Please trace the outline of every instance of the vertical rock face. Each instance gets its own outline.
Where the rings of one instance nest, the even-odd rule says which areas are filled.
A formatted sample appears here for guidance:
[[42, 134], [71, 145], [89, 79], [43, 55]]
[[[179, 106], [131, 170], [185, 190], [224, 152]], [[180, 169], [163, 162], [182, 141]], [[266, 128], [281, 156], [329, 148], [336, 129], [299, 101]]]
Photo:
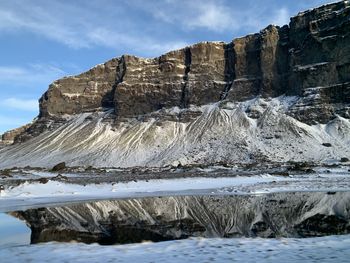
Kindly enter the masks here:
[[58, 80], [51, 84], [47, 92], [40, 98], [40, 117], [46, 117], [50, 115], [55, 115], [74, 114], [99, 109], [103, 107], [112, 107], [113, 103], [113, 92], [116, 82], [116, 74], [120, 59], [113, 59], [105, 63], [97, 66], [84, 73], [72, 77], [68, 77]]
[[184, 107], [190, 104], [201, 105], [219, 101], [227, 88], [231, 83], [233, 79], [233, 74], [234, 74], [232, 66], [233, 62], [232, 46], [221, 43], [214, 43], [206, 42], [197, 44], [189, 48], [187, 61], [189, 62], [185, 91], [186, 93]]
[[[316, 122], [325, 122], [337, 114], [341, 115], [345, 117], [349, 117], [350, 87], [349, 83], [350, 79], [350, 37], [349, 33], [350, 25], [350, 5], [348, 1], [344, 1], [337, 3], [328, 5], [309, 11], [301, 13], [297, 16], [291, 19], [290, 28], [290, 44], [291, 48], [290, 53], [291, 75], [289, 81], [289, 88], [306, 99], [301, 111], [297, 106], [295, 117], [303, 121]], [[314, 117], [310, 121], [310, 115]]]
[[184, 83], [185, 69], [185, 50], [178, 50], [166, 54], [158, 58], [150, 59], [139, 58], [132, 56], [123, 56], [121, 60], [123, 66], [121, 67], [122, 72], [119, 74], [123, 76], [115, 91], [114, 99], [117, 115], [124, 117], [131, 117], [147, 113], [158, 110], [164, 107], [171, 107], [176, 105], [180, 105]]
[[289, 72], [288, 57], [288, 27], [281, 28], [274, 26], [269, 26], [258, 34], [250, 35], [249, 36], [233, 40], [235, 78], [227, 99], [236, 100], [245, 100], [260, 95], [267, 97], [272, 97], [280, 95], [287, 92], [287, 80]]
[[115, 103], [118, 115], [124, 117], [134, 117], [141, 114], [144, 114], [164, 108], [177, 106], [180, 107], [186, 107], [191, 104], [198, 105], [219, 101], [226, 87], [232, 78], [233, 71], [230, 65], [232, 62], [232, 51], [225, 43], [216, 43], [204, 42], [186, 48], [171, 52], [157, 58], [151, 59], [144, 59], [131, 56], [123, 56], [124, 72], [122, 82], [119, 83], [115, 91]]
[[119, 119], [136, 117], [165, 108], [175, 107], [186, 108], [192, 105], [201, 105], [217, 102], [221, 100], [242, 101], [258, 96], [267, 97], [275, 97], [283, 94], [300, 96], [300, 100], [293, 106], [288, 114], [306, 123], [327, 122], [337, 115], [350, 118], [350, 5], [348, 1], [342, 1], [301, 13], [291, 19], [290, 25], [282, 27], [269, 26], [259, 33], [236, 39], [229, 43], [215, 42], [205, 42], [167, 53], [157, 58], [147, 59], [126, 55], [109, 61], [77, 76], [63, 78], [54, 82], [40, 100], [40, 116], [33, 129], [37, 123], [42, 123], [41, 127], [46, 127], [47, 119], [54, 122], [66, 114], [75, 114], [108, 108], [113, 109]]

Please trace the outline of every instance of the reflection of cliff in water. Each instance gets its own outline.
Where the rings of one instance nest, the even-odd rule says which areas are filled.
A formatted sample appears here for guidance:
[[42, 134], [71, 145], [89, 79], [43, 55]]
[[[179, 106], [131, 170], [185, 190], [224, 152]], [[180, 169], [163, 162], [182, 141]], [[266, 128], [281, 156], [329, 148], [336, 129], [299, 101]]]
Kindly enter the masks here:
[[31, 243], [53, 241], [69, 241], [74, 240], [88, 243], [97, 242], [102, 244], [125, 243], [139, 242], [145, 240], [160, 241], [186, 238], [191, 236], [214, 237], [307, 237], [350, 233], [350, 193], [340, 192], [338, 193], [283, 193], [258, 196], [197, 196], [175, 197], [161, 197], [128, 200], [106, 201], [70, 205], [64, 207], [32, 209], [15, 214], [26, 219], [32, 230]]

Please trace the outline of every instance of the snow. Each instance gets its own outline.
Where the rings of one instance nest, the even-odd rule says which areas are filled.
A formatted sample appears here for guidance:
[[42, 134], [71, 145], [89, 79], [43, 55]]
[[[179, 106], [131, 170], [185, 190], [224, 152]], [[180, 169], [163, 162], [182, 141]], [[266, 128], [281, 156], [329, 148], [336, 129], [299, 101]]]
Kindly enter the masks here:
[[0, 211], [11, 211], [16, 209], [16, 207], [28, 207], [45, 204], [65, 202], [101, 199], [120, 198], [132, 198], [152, 196], [186, 195], [199, 194], [214, 194], [219, 189], [224, 187], [254, 184], [260, 182], [270, 182], [278, 179], [271, 176], [261, 177], [216, 178], [195, 178], [173, 179], [154, 180], [112, 184], [91, 184], [84, 186], [82, 185], [70, 184], [54, 181], [50, 181], [45, 184], [27, 182], [16, 187], [4, 190], [0, 194]]
[[323, 66], [329, 64], [329, 62], [319, 62], [321, 63], [316, 63], [305, 65], [301, 65], [303, 66], [299, 65], [295, 66], [296, 69], [300, 71], [307, 70], [314, 70], [318, 67]]
[[217, 178], [199, 178], [163, 179], [123, 183], [103, 184], [95, 184], [81, 185], [64, 183], [50, 180], [45, 184], [26, 182], [18, 186], [6, 189], [0, 193], [0, 211], [4, 212], [34, 207], [64, 203], [93, 200], [111, 199], [132, 198], [159, 196], [200, 195], [226, 195], [239, 194], [241, 195], [301, 191], [318, 191], [322, 192], [331, 191], [350, 191], [350, 173], [345, 169], [339, 169], [331, 173], [328, 173], [320, 168], [316, 174], [310, 175], [278, 176], [273, 176], [269, 174], [265, 174], [258, 176], [244, 176]]
[[[130, 119], [119, 123], [117, 128], [107, 121], [111, 112], [89, 113], [72, 116], [60, 127], [53, 131], [46, 132], [24, 143], [6, 147], [0, 149], [0, 169], [12, 167], [24, 167], [28, 165], [38, 167], [52, 167], [57, 163], [65, 161], [68, 166], [121, 167], [143, 166], [152, 167], [160, 167], [180, 163], [184, 165], [198, 163], [216, 163], [224, 160], [229, 163], [249, 163], [261, 158], [275, 162], [299, 161], [332, 162], [341, 158], [350, 156], [350, 120], [338, 117], [327, 124], [325, 129], [318, 125], [311, 126], [296, 120], [285, 113], [299, 102], [297, 97], [282, 96], [274, 99], [259, 98], [243, 102], [223, 102], [196, 107], [192, 107], [186, 111], [200, 113], [189, 122], [182, 122], [174, 120], [161, 119], [163, 111], [151, 116], [145, 120]], [[185, 112], [177, 107], [165, 110], [163, 112], [175, 115]], [[250, 111], [259, 112], [260, 118], [250, 117]], [[332, 142], [332, 148], [322, 147], [323, 142]], [[91, 114], [93, 118], [85, 120]]]
[[253, 239], [244, 238], [230, 239], [221, 239], [217, 238], [213, 239], [194, 238], [183, 240], [171, 241], [156, 243], [145, 243], [124, 245], [106, 246], [102, 246], [95, 244], [90, 245], [73, 243], [53, 243], [5, 248], [0, 248], [1, 262], [6, 263], [13, 263], [14, 259], [18, 262], [47, 262], [51, 263], [60, 262], [136, 262], [243, 262], [249, 263], [261, 262], [279, 262], [335, 262], [340, 263], [345, 262], [349, 262], [350, 254], [350, 235], [344, 235], [342, 236], [333, 236], [303, 239], [281, 238], [283, 239], [263, 239], [259, 238]]

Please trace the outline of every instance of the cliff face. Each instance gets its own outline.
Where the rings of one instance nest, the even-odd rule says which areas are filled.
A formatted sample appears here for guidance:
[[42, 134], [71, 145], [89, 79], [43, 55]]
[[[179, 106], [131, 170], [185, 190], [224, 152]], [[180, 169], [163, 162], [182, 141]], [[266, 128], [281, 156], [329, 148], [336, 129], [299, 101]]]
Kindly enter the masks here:
[[[38, 120], [15, 137], [15, 142], [23, 142], [47, 132], [53, 137], [68, 133], [65, 141], [56, 145], [59, 140], [49, 140], [50, 149], [63, 158], [80, 165], [75, 155], [85, 156], [95, 165], [100, 163], [102, 157], [98, 155], [96, 148], [100, 143], [100, 152], [113, 153], [116, 159], [111, 160], [104, 158], [105, 164], [128, 166], [132, 163], [159, 165], [161, 159], [161, 164], [169, 164], [168, 160], [193, 158], [197, 161], [220, 161], [224, 159], [229, 161], [252, 160], [257, 156], [278, 160], [290, 160], [290, 155], [275, 157], [268, 153], [280, 146], [285, 152], [279, 154], [292, 154], [295, 158], [309, 158], [316, 153], [320, 160], [335, 158], [348, 153], [344, 146], [349, 144], [350, 90], [350, 3], [346, 0], [301, 13], [291, 19], [290, 24], [282, 27], [269, 26], [259, 33], [236, 39], [229, 43], [217, 42], [203, 42], [150, 59], [146, 59], [127, 55], [109, 61], [77, 76], [67, 77], [54, 82], [40, 100], [40, 114]], [[5, 164], [11, 150], [18, 157], [16, 151], [31, 151], [31, 143], [22, 149], [13, 148], [0, 154], [0, 160]], [[323, 144], [322, 140], [338, 142], [331, 154], [324, 149], [316, 149], [314, 145]], [[32, 142], [38, 144], [38, 149], [45, 149], [40, 146], [48, 138], [43, 135]], [[297, 141], [299, 145], [299, 157], [294, 155], [295, 150], [288, 148]], [[87, 146], [82, 153], [77, 142], [83, 139]], [[218, 150], [224, 141], [228, 143], [225, 153]], [[52, 157], [38, 153], [37, 161]], [[81, 114], [92, 114], [84, 121], [80, 121]], [[311, 125], [326, 124], [327, 130]], [[280, 140], [263, 141], [268, 138], [285, 138]], [[70, 140], [66, 148], [61, 145]], [[76, 151], [71, 150], [76, 143]], [[218, 108], [207, 106], [211, 104]]]
[[200, 43], [186, 48], [170, 52], [155, 59], [145, 59], [127, 55], [107, 62], [77, 76], [64, 78], [53, 83], [40, 100], [40, 116], [45, 117], [79, 113], [114, 107], [119, 118], [134, 117], [162, 109], [177, 106], [183, 108], [193, 105], [202, 105], [226, 99], [234, 101], [242, 101], [260, 95], [264, 97], [274, 97], [284, 94], [301, 96], [307, 99], [294, 108], [292, 114], [300, 120], [311, 123], [329, 121], [337, 114], [349, 118], [350, 44], [349, 28], [350, 6], [347, 0], [301, 13], [292, 18], [289, 26], [282, 27], [270, 26], [259, 33], [236, 39], [229, 43]]
[[58, 80], [51, 84], [47, 92], [40, 98], [40, 117], [48, 117], [51, 115], [60, 116], [66, 114], [74, 114], [98, 110], [104, 107], [112, 107], [113, 103], [116, 74], [120, 61], [120, 59], [113, 59], [103, 64], [97, 66], [86, 72], [76, 76], [68, 77]]

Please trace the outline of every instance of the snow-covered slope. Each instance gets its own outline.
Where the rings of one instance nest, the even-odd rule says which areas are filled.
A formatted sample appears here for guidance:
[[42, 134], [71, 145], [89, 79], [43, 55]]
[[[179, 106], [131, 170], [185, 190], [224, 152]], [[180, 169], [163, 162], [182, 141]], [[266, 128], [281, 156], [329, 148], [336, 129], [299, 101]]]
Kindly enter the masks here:
[[[129, 119], [114, 125], [108, 118], [110, 112], [90, 113], [69, 116], [64, 124], [54, 131], [48, 131], [26, 142], [6, 147], [0, 150], [0, 168], [19, 166], [38, 166], [49, 167], [63, 161], [70, 165], [104, 167], [158, 166], [199, 163], [205, 164], [218, 162], [237, 163], [269, 161], [285, 162], [290, 160], [297, 161], [329, 161], [338, 160], [342, 157], [350, 156], [350, 123], [348, 119], [338, 117], [327, 124], [310, 126], [296, 120], [286, 114], [289, 108], [298, 103], [298, 98], [285, 96], [272, 99], [265, 99], [257, 98], [253, 100], [242, 102], [223, 102], [182, 110], [177, 107], [152, 114], [143, 120]], [[188, 122], [177, 121], [175, 117], [184, 112], [188, 114], [200, 112], [199, 116], [193, 118]], [[322, 143], [330, 143], [332, 147], [325, 147]]]

